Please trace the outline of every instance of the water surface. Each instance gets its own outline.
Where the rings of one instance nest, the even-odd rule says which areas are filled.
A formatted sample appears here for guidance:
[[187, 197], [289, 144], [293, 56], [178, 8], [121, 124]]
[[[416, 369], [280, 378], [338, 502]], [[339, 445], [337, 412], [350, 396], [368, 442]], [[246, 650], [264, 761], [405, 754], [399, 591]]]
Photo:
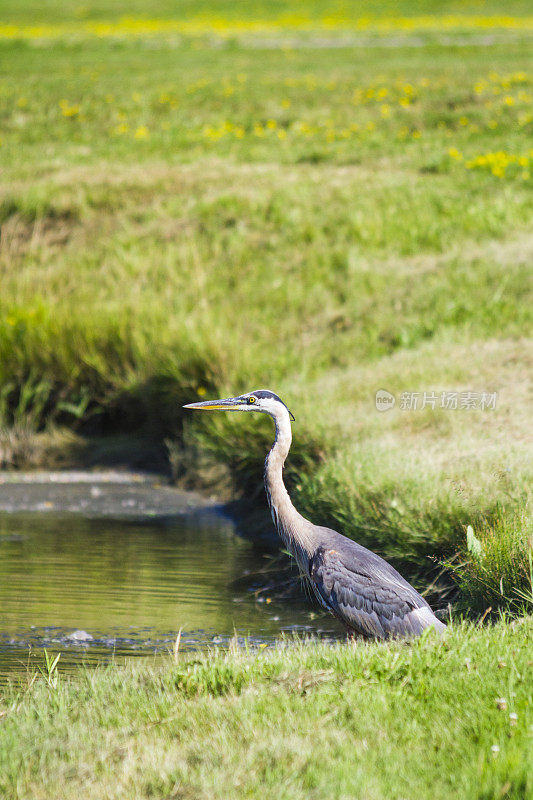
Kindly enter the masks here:
[[185, 514], [174, 520], [87, 518], [77, 515], [52, 512], [0, 514], [0, 680], [32, 670], [44, 662], [44, 648], [53, 653], [61, 652], [60, 666], [64, 671], [79, 663], [90, 664], [171, 650], [181, 627], [181, 648], [188, 649], [227, 643], [232, 636], [248, 637], [252, 645], [271, 644], [278, 636], [294, 632], [338, 636], [343, 634], [336, 621], [313, 608], [304, 598], [283, 599], [277, 591], [256, 591], [266, 584], [272, 557], [257, 551], [253, 544], [236, 536], [231, 522], [215, 512]]

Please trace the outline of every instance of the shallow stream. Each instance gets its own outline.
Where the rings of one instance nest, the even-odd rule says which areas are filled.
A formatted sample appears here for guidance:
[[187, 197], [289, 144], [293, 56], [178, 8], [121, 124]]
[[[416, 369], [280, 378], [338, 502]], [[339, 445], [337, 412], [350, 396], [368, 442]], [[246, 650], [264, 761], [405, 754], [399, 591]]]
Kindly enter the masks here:
[[51, 480], [0, 483], [0, 681], [32, 672], [44, 663], [44, 649], [53, 654], [60, 652], [60, 669], [65, 671], [80, 663], [92, 664], [171, 651], [181, 628], [180, 648], [186, 650], [227, 644], [232, 637], [247, 638], [251, 646], [270, 646], [278, 637], [295, 633], [337, 637], [344, 635], [335, 621], [313, 607], [302, 595], [284, 597], [283, 586], [289, 576], [278, 572], [276, 560], [236, 534], [232, 523], [217, 506], [203, 504], [199, 499], [147, 481], [100, 481], [90, 474], [82, 481]]

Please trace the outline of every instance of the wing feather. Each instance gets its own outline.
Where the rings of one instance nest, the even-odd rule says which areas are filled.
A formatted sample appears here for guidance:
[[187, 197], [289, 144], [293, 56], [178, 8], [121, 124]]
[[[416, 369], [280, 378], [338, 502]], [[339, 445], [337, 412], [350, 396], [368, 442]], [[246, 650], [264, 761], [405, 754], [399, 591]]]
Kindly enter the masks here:
[[379, 638], [416, 635], [431, 624], [439, 630], [446, 627], [435, 618], [426, 601], [386, 562], [377, 555], [350, 541], [350, 550], [341, 554], [334, 548], [319, 547], [309, 561], [309, 576], [310, 582], [320, 602], [349, 627], [367, 636]]

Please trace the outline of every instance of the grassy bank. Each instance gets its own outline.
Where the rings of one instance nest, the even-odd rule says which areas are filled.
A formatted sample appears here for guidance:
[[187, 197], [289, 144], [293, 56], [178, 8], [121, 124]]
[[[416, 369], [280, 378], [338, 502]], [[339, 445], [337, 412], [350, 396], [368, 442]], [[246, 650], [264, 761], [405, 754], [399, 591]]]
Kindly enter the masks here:
[[[532, 49], [527, 3], [513, 2], [506, 23], [489, 3], [480, 16], [476, 8], [407, 3], [392, 14], [387, 4], [327, 18], [328, 6], [307, 5], [302, 19], [271, 4], [248, 4], [238, 27], [229, 5], [195, 5], [195, 31], [190, 26], [190, 6], [88, 3], [78, 14], [68, 2], [48, 5], [45, 30], [32, 28], [27, 16], [40, 8], [4, 2], [7, 28], [0, 28], [2, 55], [0, 160], [4, 177], [1, 188], [0, 401], [4, 425], [16, 429], [4, 438], [5, 461], [17, 461], [17, 440], [24, 446], [32, 431], [68, 426], [87, 436], [139, 433], [167, 442], [178, 475], [228, 494], [259, 494], [263, 455], [272, 435], [267, 422], [224, 416], [214, 419], [184, 419], [181, 402], [268, 386], [281, 394], [297, 418], [288, 478], [298, 506], [317, 522], [330, 523], [391, 559], [423, 589], [440, 570], [435, 560], [460, 552], [470, 561], [464, 528], [471, 523], [482, 548], [497, 524], [511, 544], [499, 561], [481, 551], [491, 587], [500, 586], [503, 566], [512, 577], [499, 599], [466, 569], [462, 586], [475, 607], [512, 603], [529, 585], [528, 526], [516, 523], [529, 513], [532, 452], [525, 438], [532, 301], [527, 277], [533, 250], [531, 152]], [[394, 410], [378, 414], [373, 397], [377, 389], [387, 389], [398, 399]], [[418, 393], [416, 411], [401, 408], [401, 393]], [[458, 409], [440, 407], [444, 392], [457, 392]], [[483, 395], [496, 396], [495, 407], [481, 408]], [[360, 19], [368, 12], [374, 21], [365, 32]], [[137, 23], [120, 23], [121, 16], [137, 14]]]
[[152, 665], [100, 668], [67, 678], [53, 671], [48, 680], [40, 677], [26, 689], [3, 691], [0, 701], [0, 792], [6, 800], [22, 798], [181, 798], [364, 798], [368, 800], [460, 797], [465, 800], [525, 800], [531, 796], [531, 681], [527, 679], [531, 653], [532, 623], [523, 621], [481, 629], [465, 626], [449, 630], [442, 641], [430, 636], [410, 644], [347, 644], [293, 643], [256, 654], [237, 649], [228, 653], [218, 652], [177, 661], [160, 659]]

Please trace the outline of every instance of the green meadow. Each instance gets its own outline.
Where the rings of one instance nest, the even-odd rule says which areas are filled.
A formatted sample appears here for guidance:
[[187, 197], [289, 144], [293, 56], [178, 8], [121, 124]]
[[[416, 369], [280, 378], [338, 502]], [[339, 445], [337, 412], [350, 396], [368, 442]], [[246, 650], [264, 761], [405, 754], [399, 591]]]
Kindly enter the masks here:
[[[296, 506], [316, 523], [329, 524], [389, 559], [438, 607], [485, 620], [485, 627], [457, 621], [441, 640], [387, 645], [296, 643], [259, 654], [235, 650], [150, 666], [102, 669], [65, 678], [57, 671], [2, 690], [0, 710], [0, 793], [7, 798], [98, 797], [477, 798], [531, 798], [527, 751], [532, 589], [530, 390], [533, 232], [533, 17], [524, 1], [473, 3], [194, 2], [18, 2], [0, 1], [0, 462], [7, 468], [119, 461], [150, 468], [162, 452], [177, 482], [229, 499], [248, 500], [249, 519], [263, 526], [262, 462], [273, 436], [269, 421], [237, 415], [187, 415], [181, 404], [266, 387], [279, 393], [296, 417], [286, 476]], [[395, 408], [378, 411], [376, 391], [394, 394]]]
[[522, 620], [481, 629], [457, 624], [440, 641], [431, 634], [409, 644], [286, 642], [258, 653], [239, 648], [174, 660], [161, 658], [152, 665], [88, 669], [70, 678], [61, 677], [61, 662], [43, 669], [44, 675], [3, 692], [0, 710], [0, 791], [5, 798], [119, 799], [156, 798], [243, 798], [399, 800], [405, 798], [480, 800], [526, 800], [532, 796], [531, 754], [531, 621]]
[[[84, 441], [112, 435], [164, 441], [179, 480], [232, 497], [256, 494], [271, 433], [267, 422], [226, 416], [193, 420], [181, 411], [182, 402], [266, 386], [278, 391], [296, 415], [295, 443], [286, 474], [298, 506], [317, 521], [334, 525], [390, 558], [424, 589], [442, 570], [443, 560], [465, 563], [467, 524], [482, 543], [472, 567], [450, 582], [450, 568], [441, 576], [443, 602], [461, 584], [464, 597], [477, 608], [519, 606], [530, 585], [528, 554], [531, 451], [528, 441], [527, 378], [531, 323], [532, 116], [531, 27], [526, 4], [515, 3], [501, 19], [495, 6], [450, 6], [446, 15], [422, 4], [393, 11], [385, 4], [369, 18], [370, 8], [295, 4], [292, 16], [273, 5], [246, 4], [237, 20], [227, 5], [174, 5], [93, 7], [54, 2], [46, 9], [3, 2], [1, 108], [0, 398], [4, 464], [51, 463], [53, 453], [64, 459]], [[395, 409], [378, 414], [373, 397], [380, 388], [396, 395]], [[505, 538], [508, 557], [495, 558], [489, 542], [495, 525]]]

